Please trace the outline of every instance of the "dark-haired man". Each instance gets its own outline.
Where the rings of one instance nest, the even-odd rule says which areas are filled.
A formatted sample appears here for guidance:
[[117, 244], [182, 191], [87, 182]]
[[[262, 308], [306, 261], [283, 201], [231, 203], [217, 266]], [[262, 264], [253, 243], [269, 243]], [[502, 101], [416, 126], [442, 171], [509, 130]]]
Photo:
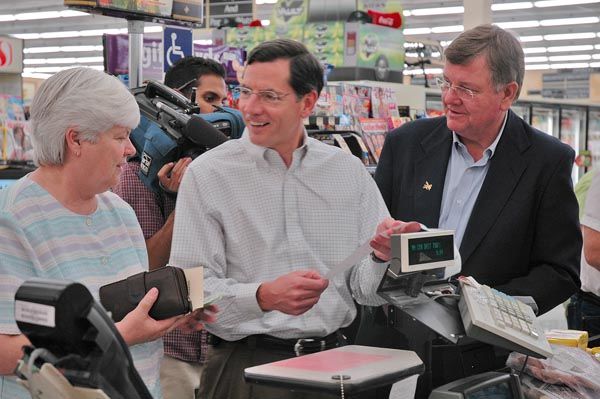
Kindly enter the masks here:
[[[223, 294], [219, 319], [209, 331], [215, 336], [203, 379], [201, 394], [203, 398], [250, 399], [322, 397], [318, 394], [303, 395], [276, 389], [246, 384], [243, 378], [244, 368], [294, 356], [298, 353], [332, 348], [343, 344], [340, 328], [348, 326], [356, 316], [355, 299], [360, 303], [376, 305], [383, 303], [375, 291], [387, 266], [366, 257], [349, 270], [329, 279], [324, 277], [329, 270], [375, 234], [397, 227], [400, 232], [420, 230], [418, 224], [396, 222], [389, 218], [387, 210], [374, 182], [359, 159], [307, 136], [302, 122], [312, 111], [323, 85], [323, 68], [301, 43], [286, 39], [263, 42], [251, 51], [238, 89], [240, 110], [246, 123], [246, 129], [241, 139], [227, 142], [197, 158], [188, 168], [179, 192], [170, 263], [182, 267], [204, 266], [204, 287], [206, 294]], [[378, 234], [370, 243], [378, 259], [389, 260], [389, 240]]]
[[[133, 207], [143, 232], [147, 247], [150, 270], [167, 265], [170, 252], [173, 228], [175, 201], [180, 182], [191, 159], [187, 157], [165, 165], [158, 173], [161, 191], [153, 191], [144, 184], [139, 177], [140, 165], [140, 157], [134, 157], [128, 161], [122, 172], [119, 183], [113, 190]], [[206, 351], [206, 332], [182, 333], [178, 329], [164, 336], [165, 355], [161, 365], [161, 383], [165, 399], [197, 398]], [[190, 99], [194, 88], [196, 92], [195, 98], [201, 113], [215, 112], [214, 105], [221, 106], [227, 95], [224, 66], [213, 60], [196, 57], [185, 57], [172, 66], [167, 72], [165, 78], [165, 85], [177, 90]], [[155, 124], [148, 128], [158, 128]]]

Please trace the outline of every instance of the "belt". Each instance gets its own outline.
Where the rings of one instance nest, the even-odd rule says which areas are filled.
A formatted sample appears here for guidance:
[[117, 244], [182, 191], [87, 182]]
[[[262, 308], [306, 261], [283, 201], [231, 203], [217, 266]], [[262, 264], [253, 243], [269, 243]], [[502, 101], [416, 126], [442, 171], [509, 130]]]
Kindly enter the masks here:
[[600, 297], [592, 293], [583, 291], [578, 291], [578, 295], [581, 299], [585, 301], [593, 304], [599, 307], [600, 307]]
[[209, 334], [208, 344], [216, 346], [223, 342], [234, 344], [243, 344], [252, 349], [258, 348], [279, 351], [288, 352], [297, 356], [318, 352], [337, 347], [346, 345], [346, 338], [339, 330], [325, 337], [317, 338], [284, 339], [262, 334], [249, 336], [237, 341], [226, 341], [212, 334]]

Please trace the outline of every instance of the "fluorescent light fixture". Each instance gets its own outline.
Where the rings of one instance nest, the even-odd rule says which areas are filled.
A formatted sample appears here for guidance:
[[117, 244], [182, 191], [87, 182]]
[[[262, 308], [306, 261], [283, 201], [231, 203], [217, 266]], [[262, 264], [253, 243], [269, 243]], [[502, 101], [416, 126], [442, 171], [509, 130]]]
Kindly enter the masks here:
[[59, 11], [49, 11], [37, 12], [21, 13], [13, 15], [10, 14], [0, 15], [0, 22], [3, 22], [31, 20], [52, 19], [67, 17], [86, 16], [90, 14], [84, 12], [72, 10], [61, 10]]
[[265, 19], [261, 20], [262, 27], [263, 26], [269, 26], [271, 22], [269, 19]]
[[593, 62], [589, 64], [589, 67], [592, 68], [599, 68], [600, 66], [600, 62]]
[[258, 5], [265, 4], [273, 4], [277, 3], [277, 0], [257, 0], [254, 2]]
[[543, 39], [545, 38], [541, 35], [533, 35], [531, 36], [520, 36], [519, 39], [522, 42], [532, 42], [545, 40]]
[[432, 33], [444, 33], [457, 32], [461, 32], [465, 29], [463, 25], [454, 25], [452, 26], [445, 26], [435, 27], [431, 28]]
[[534, 4], [535, 7], [543, 8], [545, 7], [566, 6], [570, 6], [580, 4], [587, 4], [600, 3], [600, 0], [571, 0], [567, 1], [563, 0], [546, 0], [544, 1], [535, 1]]
[[46, 53], [65, 52], [80, 52], [99, 51], [103, 51], [103, 45], [82, 45], [80, 46], [60, 46], [34, 47], [26, 48], [22, 51], [26, 54]]
[[504, 29], [526, 28], [537, 27], [541, 26], [540, 25], [540, 21], [534, 20], [531, 20], [527, 21], [511, 21], [494, 23], [498, 26]]
[[600, 50], [600, 44], [598, 44], [594, 46], [594, 49], [599, 50]]
[[51, 74], [34, 73], [30, 72], [24, 72], [20, 75], [24, 78], [44, 79], [44, 80], [52, 76]]
[[78, 67], [86, 67], [102, 71], [105, 69], [102, 65], [69, 65], [67, 66], [60, 66], [38, 67], [30, 67], [24, 68], [23, 73], [54, 73], [59, 72], [63, 70]]
[[547, 51], [552, 53], [557, 52], [565, 52], [586, 51], [590, 51], [594, 49], [594, 45], [578, 45], [576, 46], [559, 46], [549, 47], [548, 46]]
[[[30, 33], [11, 34], [13, 37], [27, 40], [56, 38], [79, 37], [101, 36], [104, 34], [127, 34], [127, 28], [113, 28], [111, 29], [97, 29], [77, 31], [64, 31], [52, 32]], [[158, 33], [163, 31], [163, 27], [158, 25], [153, 26], [148, 26], [144, 28], [144, 33]]]
[[[438, 75], [443, 73], [443, 69], [439, 68], [426, 68], [425, 70], [425, 74], [430, 75]], [[408, 70], [406, 69], [402, 71], [404, 75], [422, 75], [423, 73], [423, 69], [414, 69]]]
[[596, 34], [593, 32], [583, 32], [582, 33], [578, 33], [556, 34], [552, 34], [544, 35], [544, 40], [552, 41], [555, 40], [569, 40], [588, 39], [595, 38]]
[[77, 57], [55, 58], [27, 58], [22, 61], [26, 65], [34, 65], [57, 64], [66, 64], [89, 63], [102, 63], [105, 59], [101, 56], [97, 57]]
[[539, 21], [541, 26], [560, 26], [564, 25], [587, 24], [594, 24], [600, 22], [600, 18], [596, 17], [581, 17], [579, 18], [573, 18], [551, 19], [543, 20]]
[[194, 40], [193, 43], [203, 45], [212, 45], [213, 43], [212, 39], [197, 39], [199, 40]]
[[525, 63], [533, 63], [546, 62], [548, 61], [548, 57], [544, 56], [539, 56], [535, 57], [525, 57]]
[[431, 29], [429, 28], [408, 28], [403, 30], [404, 35], [412, 35], [429, 34], [431, 33]]
[[533, 47], [529, 48], [523, 48], [524, 53], [527, 54], [533, 54], [544, 53], [548, 50], [544, 47]]
[[457, 6], [455, 7], [447, 7], [427, 8], [407, 10], [410, 14], [408, 15], [415, 16], [422, 16], [437, 15], [456, 14], [460, 14], [464, 13], [464, 6]]
[[550, 64], [550, 68], [553, 69], [574, 69], [585, 68], [589, 68], [589, 63], [564, 63], [560, 64]]
[[600, 54], [593, 54], [592, 57], [592, 59], [596, 60], [600, 60]]
[[576, 55], [570, 55], [556, 56], [552, 56], [548, 57], [550, 62], [565, 61], [586, 61], [592, 59], [591, 55], [587, 54], [578, 54]]
[[494, 11], [503, 11], [508, 10], [525, 9], [532, 8], [534, 3], [530, 2], [515, 2], [513, 3], [508, 3], [492, 4], [491, 8], [493, 12]]
[[550, 65], [546, 64], [528, 64], [530, 65], [525, 65], [525, 70], [546, 70], [550, 69]]

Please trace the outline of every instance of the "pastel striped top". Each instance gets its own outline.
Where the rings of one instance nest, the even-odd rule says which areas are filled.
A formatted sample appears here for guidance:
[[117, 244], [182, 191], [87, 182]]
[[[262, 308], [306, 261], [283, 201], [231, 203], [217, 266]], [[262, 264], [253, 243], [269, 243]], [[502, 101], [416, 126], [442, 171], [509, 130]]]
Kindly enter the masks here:
[[[97, 195], [98, 205], [96, 211], [89, 215], [80, 215], [68, 210], [43, 188], [26, 176], [8, 188], [0, 190], [0, 334], [20, 334], [14, 319], [14, 295], [19, 286], [27, 279], [33, 277], [78, 281], [86, 286], [98, 301], [99, 286], [125, 278], [148, 268], [147, 251], [142, 233], [133, 210], [114, 193], [108, 192]], [[159, 366], [162, 355], [162, 341], [159, 340], [130, 347], [136, 368], [155, 399], [160, 397]], [[17, 384], [14, 377], [0, 377], [0, 399], [30, 398], [29, 393]]]

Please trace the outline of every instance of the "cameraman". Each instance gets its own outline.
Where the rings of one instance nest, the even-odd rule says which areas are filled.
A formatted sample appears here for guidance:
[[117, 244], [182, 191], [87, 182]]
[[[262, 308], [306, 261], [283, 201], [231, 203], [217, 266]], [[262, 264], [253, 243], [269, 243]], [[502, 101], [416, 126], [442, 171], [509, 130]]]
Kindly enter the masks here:
[[[165, 266], [168, 262], [171, 246], [176, 195], [183, 175], [192, 159], [188, 157], [164, 165], [157, 174], [162, 191], [156, 192], [147, 187], [139, 178], [140, 166], [140, 156], [134, 156], [129, 160], [122, 173], [118, 184], [112, 190], [131, 205], [135, 212], [142, 229], [146, 243], [150, 270]], [[160, 378], [165, 399], [180, 398], [195, 398], [200, 384], [206, 350], [206, 332], [185, 333], [175, 330], [164, 336], [164, 346], [165, 354], [161, 366]], [[222, 65], [215, 61], [198, 57], [186, 57], [180, 60], [167, 71], [164, 84], [180, 92], [190, 100], [194, 88], [196, 88], [196, 100], [202, 113], [214, 112], [213, 104], [220, 106], [227, 97], [227, 91], [225, 81], [225, 70]], [[149, 123], [147, 129], [158, 128], [155, 124]]]

